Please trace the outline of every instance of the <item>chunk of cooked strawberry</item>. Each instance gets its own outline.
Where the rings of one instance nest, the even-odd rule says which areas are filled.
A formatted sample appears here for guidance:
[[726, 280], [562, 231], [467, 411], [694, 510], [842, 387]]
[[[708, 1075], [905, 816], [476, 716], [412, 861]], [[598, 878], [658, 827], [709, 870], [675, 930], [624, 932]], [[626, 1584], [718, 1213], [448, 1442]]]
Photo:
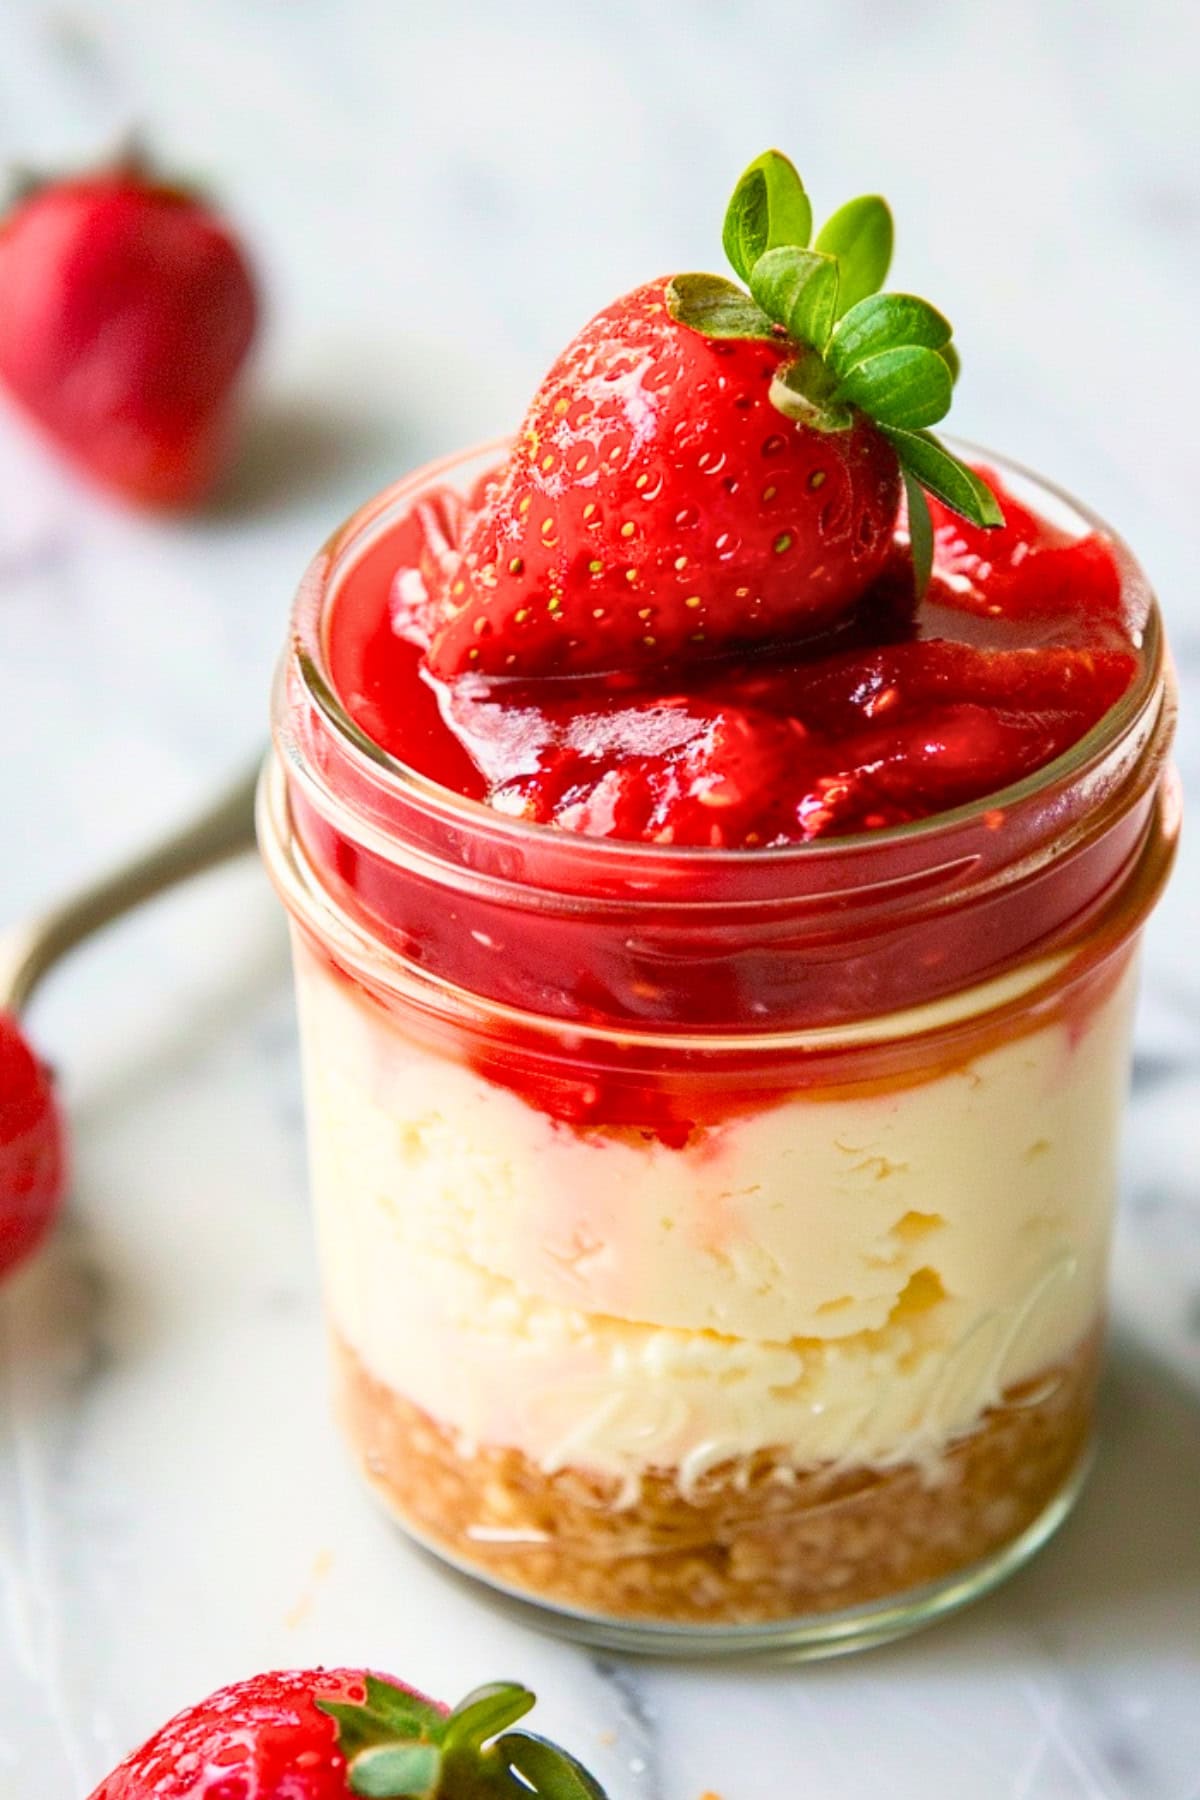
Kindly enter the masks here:
[[[1123, 619], [1121, 577], [1110, 542], [1098, 533], [1072, 537], [1006, 495], [1003, 526], [983, 530], [931, 498], [929, 504], [933, 524], [940, 597], [944, 602], [986, 617], [1003, 617], [1007, 622], [1068, 619], [1077, 609], [1077, 595], [1086, 592], [1089, 623], [1094, 631], [1107, 624], [1123, 630], [1142, 621]], [[998, 477], [984, 470], [993, 486]]]
[[994, 650], [937, 639], [896, 644], [826, 659], [806, 670], [767, 671], [749, 684], [760, 704], [782, 706], [796, 713], [810, 729], [838, 736], [872, 722], [886, 723], [926, 713], [933, 707], [966, 703], [1028, 715], [1047, 713], [1071, 715], [1079, 736], [1123, 694], [1137, 666], [1133, 651], [1064, 647]]
[[643, 703], [609, 714], [589, 756], [569, 727], [561, 723], [559, 741], [542, 751], [535, 770], [498, 782], [490, 795], [492, 805], [512, 815], [582, 833], [662, 844], [734, 848], [757, 845], [776, 832], [779, 800], [793, 786], [805, 758], [807, 735], [800, 723], [727, 704], [710, 706], [678, 704], [667, 741], [647, 722], [662, 706]]
[[490, 785], [490, 803], [508, 814], [586, 834], [665, 844], [734, 848], [793, 842], [904, 823], [998, 791], [1052, 760], [1087, 731], [1122, 694], [1137, 667], [1133, 653], [1069, 649], [994, 651], [942, 641], [914, 641], [807, 663], [748, 660], [715, 668], [694, 695], [602, 693], [582, 707], [588, 683], [568, 684], [564, 696], [537, 698], [534, 683], [517, 700], [500, 690], [461, 684], [447, 699], [447, 719]]
[[670, 317], [664, 279], [636, 289], [598, 314], [558, 359], [536, 393], [506, 469], [467, 531], [462, 568], [450, 586], [448, 617], [432, 641], [428, 666], [443, 679], [469, 672], [525, 676], [655, 668], [666, 661], [697, 661], [734, 646], [810, 635], [844, 612], [867, 589], [890, 553], [900, 489], [897, 455], [865, 415], [843, 431], [825, 431], [783, 414], [770, 399], [772, 380], [797, 349], [785, 339], [710, 339]]
[[838, 741], [827, 751], [825, 772], [794, 802], [795, 839], [801, 840], [879, 828], [926, 817], [1003, 789], [1054, 758], [1079, 735], [1071, 717], [1056, 713], [1025, 715], [995, 710], [966, 701], [927, 709], [913, 719], [875, 726]]

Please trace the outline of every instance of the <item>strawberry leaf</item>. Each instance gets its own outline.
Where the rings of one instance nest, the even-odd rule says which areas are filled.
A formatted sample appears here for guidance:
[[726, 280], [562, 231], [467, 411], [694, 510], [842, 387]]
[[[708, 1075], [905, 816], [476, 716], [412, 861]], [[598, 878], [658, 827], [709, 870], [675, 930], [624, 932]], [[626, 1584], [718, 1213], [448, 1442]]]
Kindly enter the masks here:
[[315, 1706], [333, 1719], [337, 1727], [339, 1746], [349, 1763], [362, 1752], [383, 1745], [406, 1744], [414, 1740], [441, 1742], [445, 1727], [442, 1715], [436, 1707], [420, 1698], [373, 1675], [364, 1677], [365, 1697], [363, 1702], [329, 1701], [314, 1695]]
[[770, 149], [748, 166], [738, 183], [727, 210], [723, 230], [723, 246], [733, 269], [747, 282], [755, 263], [767, 250], [780, 245], [808, 246], [812, 228], [812, 207], [795, 167], [785, 155]]
[[943, 315], [923, 299], [905, 294], [874, 294], [860, 301], [840, 318], [829, 344], [826, 360], [836, 375], [843, 376], [866, 359], [885, 350], [908, 345], [921, 346], [940, 351], [949, 343], [952, 328]]
[[532, 1709], [535, 1695], [518, 1683], [492, 1683], [476, 1689], [447, 1716], [429, 1702], [373, 1675], [364, 1677], [365, 1699], [360, 1702], [327, 1701], [314, 1695], [315, 1705], [335, 1721], [339, 1747], [346, 1759], [348, 1791], [367, 1800], [437, 1800], [438, 1795], [487, 1796], [543, 1796], [545, 1800], [607, 1800], [601, 1788], [569, 1753], [534, 1735], [505, 1729]]
[[473, 1691], [456, 1707], [445, 1722], [444, 1748], [448, 1756], [463, 1750], [476, 1751], [486, 1742], [515, 1723], [533, 1708], [536, 1698], [530, 1690], [516, 1683], [495, 1682], [485, 1685]]
[[820, 357], [815, 352], [805, 351], [793, 362], [776, 371], [769, 392], [771, 403], [785, 416], [824, 431], [842, 431], [852, 426], [854, 416], [852, 406], [832, 399], [832, 381]]
[[436, 1800], [442, 1768], [442, 1754], [435, 1745], [411, 1743], [382, 1746], [362, 1751], [349, 1765], [347, 1775], [350, 1791], [369, 1800]]
[[496, 1746], [507, 1768], [517, 1774], [539, 1800], [608, 1800], [605, 1792], [590, 1774], [566, 1751], [533, 1734], [519, 1732], [507, 1734], [499, 1739]]
[[932, 521], [924, 491], [915, 477], [902, 464], [902, 472], [907, 504], [908, 522], [916, 598], [921, 599], [927, 590], [932, 572], [934, 544]]
[[939, 348], [939, 353], [945, 361], [950, 372], [952, 384], [957, 382], [961, 369], [961, 362], [956, 348], [952, 342], [948, 342]]
[[792, 338], [819, 351], [824, 349], [836, 315], [838, 292], [838, 264], [832, 259], [809, 250], [793, 246], [782, 246], [767, 251], [754, 266], [750, 279], [752, 293], [762, 310], [785, 328]]
[[740, 287], [722, 277], [703, 273], [688, 273], [675, 276], [668, 285], [666, 293], [667, 309], [673, 319], [709, 338], [769, 338], [777, 335], [771, 320]]
[[928, 432], [884, 427], [885, 433], [897, 451], [903, 469], [944, 504], [975, 525], [985, 528], [995, 528], [1004, 525], [1004, 515], [992, 491], [979, 475], [956, 457]]
[[902, 346], [873, 355], [850, 370], [836, 388], [837, 397], [848, 399], [882, 425], [912, 430], [928, 426], [944, 417], [952, 401], [952, 383], [946, 363], [936, 351], [920, 346]]
[[839, 310], [846, 312], [861, 300], [881, 288], [891, 263], [894, 235], [892, 216], [886, 201], [879, 196], [862, 196], [848, 202], [832, 215], [822, 228], [815, 242], [815, 250], [837, 258], [841, 275]]

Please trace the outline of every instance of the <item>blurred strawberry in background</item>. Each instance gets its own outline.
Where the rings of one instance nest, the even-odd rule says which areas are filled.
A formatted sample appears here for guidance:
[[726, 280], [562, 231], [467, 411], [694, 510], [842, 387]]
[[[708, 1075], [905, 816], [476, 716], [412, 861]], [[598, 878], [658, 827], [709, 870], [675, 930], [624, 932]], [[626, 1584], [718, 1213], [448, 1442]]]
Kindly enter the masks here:
[[182, 508], [202, 500], [221, 472], [232, 450], [235, 390], [256, 330], [259, 312], [255, 281], [242, 248], [222, 218], [198, 195], [160, 180], [137, 155], [104, 170], [40, 184], [24, 195], [0, 222], [0, 381], [35, 422], [81, 467], [106, 487], [143, 506]]
[[59, 1210], [66, 1184], [67, 1162], [64, 1131], [50, 1076], [27, 1043], [14, 1016], [0, 1009], [0, 1277], [25, 1259], [47, 1235]]

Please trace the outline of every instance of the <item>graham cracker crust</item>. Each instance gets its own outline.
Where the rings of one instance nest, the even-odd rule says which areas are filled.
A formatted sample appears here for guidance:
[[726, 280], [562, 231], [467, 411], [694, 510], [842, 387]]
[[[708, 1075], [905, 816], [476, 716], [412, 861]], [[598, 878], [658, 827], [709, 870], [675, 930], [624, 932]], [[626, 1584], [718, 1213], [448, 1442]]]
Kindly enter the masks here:
[[1008, 1391], [971, 1432], [952, 1443], [934, 1473], [911, 1462], [891, 1469], [792, 1469], [785, 1454], [771, 1449], [711, 1470], [685, 1499], [673, 1469], [650, 1470], [634, 1503], [618, 1506], [619, 1483], [577, 1466], [550, 1475], [515, 1448], [484, 1447], [464, 1456], [453, 1433], [370, 1375], [344, 1341], [334, 1336], [335, 1393], [342, 1423], [373, 1487], [393, 1513], [427, 1543], [497, 1584], [560, 1607], [622, 1620], [690, 1624], [753, 1624], [841, 1611], [938, 1582], [987, 1559], [1029, 1528], [1073, 1475], [1088, 1442], [1102, 1337], [1097, 1327], [1065, 1362]]

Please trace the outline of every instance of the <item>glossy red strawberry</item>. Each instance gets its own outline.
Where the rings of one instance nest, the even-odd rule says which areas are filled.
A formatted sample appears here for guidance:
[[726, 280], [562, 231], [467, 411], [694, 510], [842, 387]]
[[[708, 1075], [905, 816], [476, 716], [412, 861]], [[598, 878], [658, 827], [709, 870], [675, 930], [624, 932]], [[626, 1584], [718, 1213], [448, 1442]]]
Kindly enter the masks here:
[[850, 611], [891, 556], [903, 475], [915, 587], [928, 583], [933, 536], [925, 491], [985, 529], [1003, 522], [988, 485], [928, 433], [948, 409], [957, 365], [948, 320], [916, 296], [879, 293], [891, 256], [892, 216], [881, 198], [866, 195], [837, 210], [810, 245], [813, 210], [795, 167], [777, 151], [768, 151], [746, 170], [727, 209], [722, 242], [749, 291], [713, 274], [684, 274], [648, 283], [599, 312], [555, 363], [534, 397], [504, 473], [478, 508], [427, 657], [434, 676], [540, 677], [691, 666], [739, 647], [811, 637]]
[[888, 441], [863, 415], [844, 431], [824, 431], [785, 416], [771, 400], [772, 380], [796, 352], [787, 339], [709, 339], [671, 317], [665, 279], [641, 287], [598, 313], [555, 363], [535, 396], [505, 472], [466, 534], [462, 567], [449, 595], [452, 611], [433, 641], [428, 663], [435, 674], [543, 675], [654, 667], [673, 660], [696, 660], [736, 645], [810, 634], [843, 612], [879, 573], [890, 547], [900, 490], [898, 460]]
[[354, 1794], [417, 1800], [605, 1800], [602, 1790], [570, 1755], [530, 1733], [509, 1729], [533, 1704], [534, 1696], [520, 1686], [499, 1683], [477, 1690], [454, 1710], [386, 1678], [346, 1669], [267, 1673], [230, 1685], [177, 1715], [99, 1784], [91, 1800], [346, 1800]]
[[0, 379], [42, 429], [86, 471], [113, 490], [143, 505], [173, 507], [195, 502], [214, 483], [229, 450], [233, 390], [254, 335], [258, 309], [254, 282], [243, 251], [222, 219], [198, 198], [126, 167], [46, 184], [21, 201], [0, 225]]
[[47, 1234], [59, 1210], [66, 1182], [66, 1160], [64, 1131], [50, 1076], [29, 1047], [16, 1018], [0, 1010], [0, 1275], [26, 1258]]

